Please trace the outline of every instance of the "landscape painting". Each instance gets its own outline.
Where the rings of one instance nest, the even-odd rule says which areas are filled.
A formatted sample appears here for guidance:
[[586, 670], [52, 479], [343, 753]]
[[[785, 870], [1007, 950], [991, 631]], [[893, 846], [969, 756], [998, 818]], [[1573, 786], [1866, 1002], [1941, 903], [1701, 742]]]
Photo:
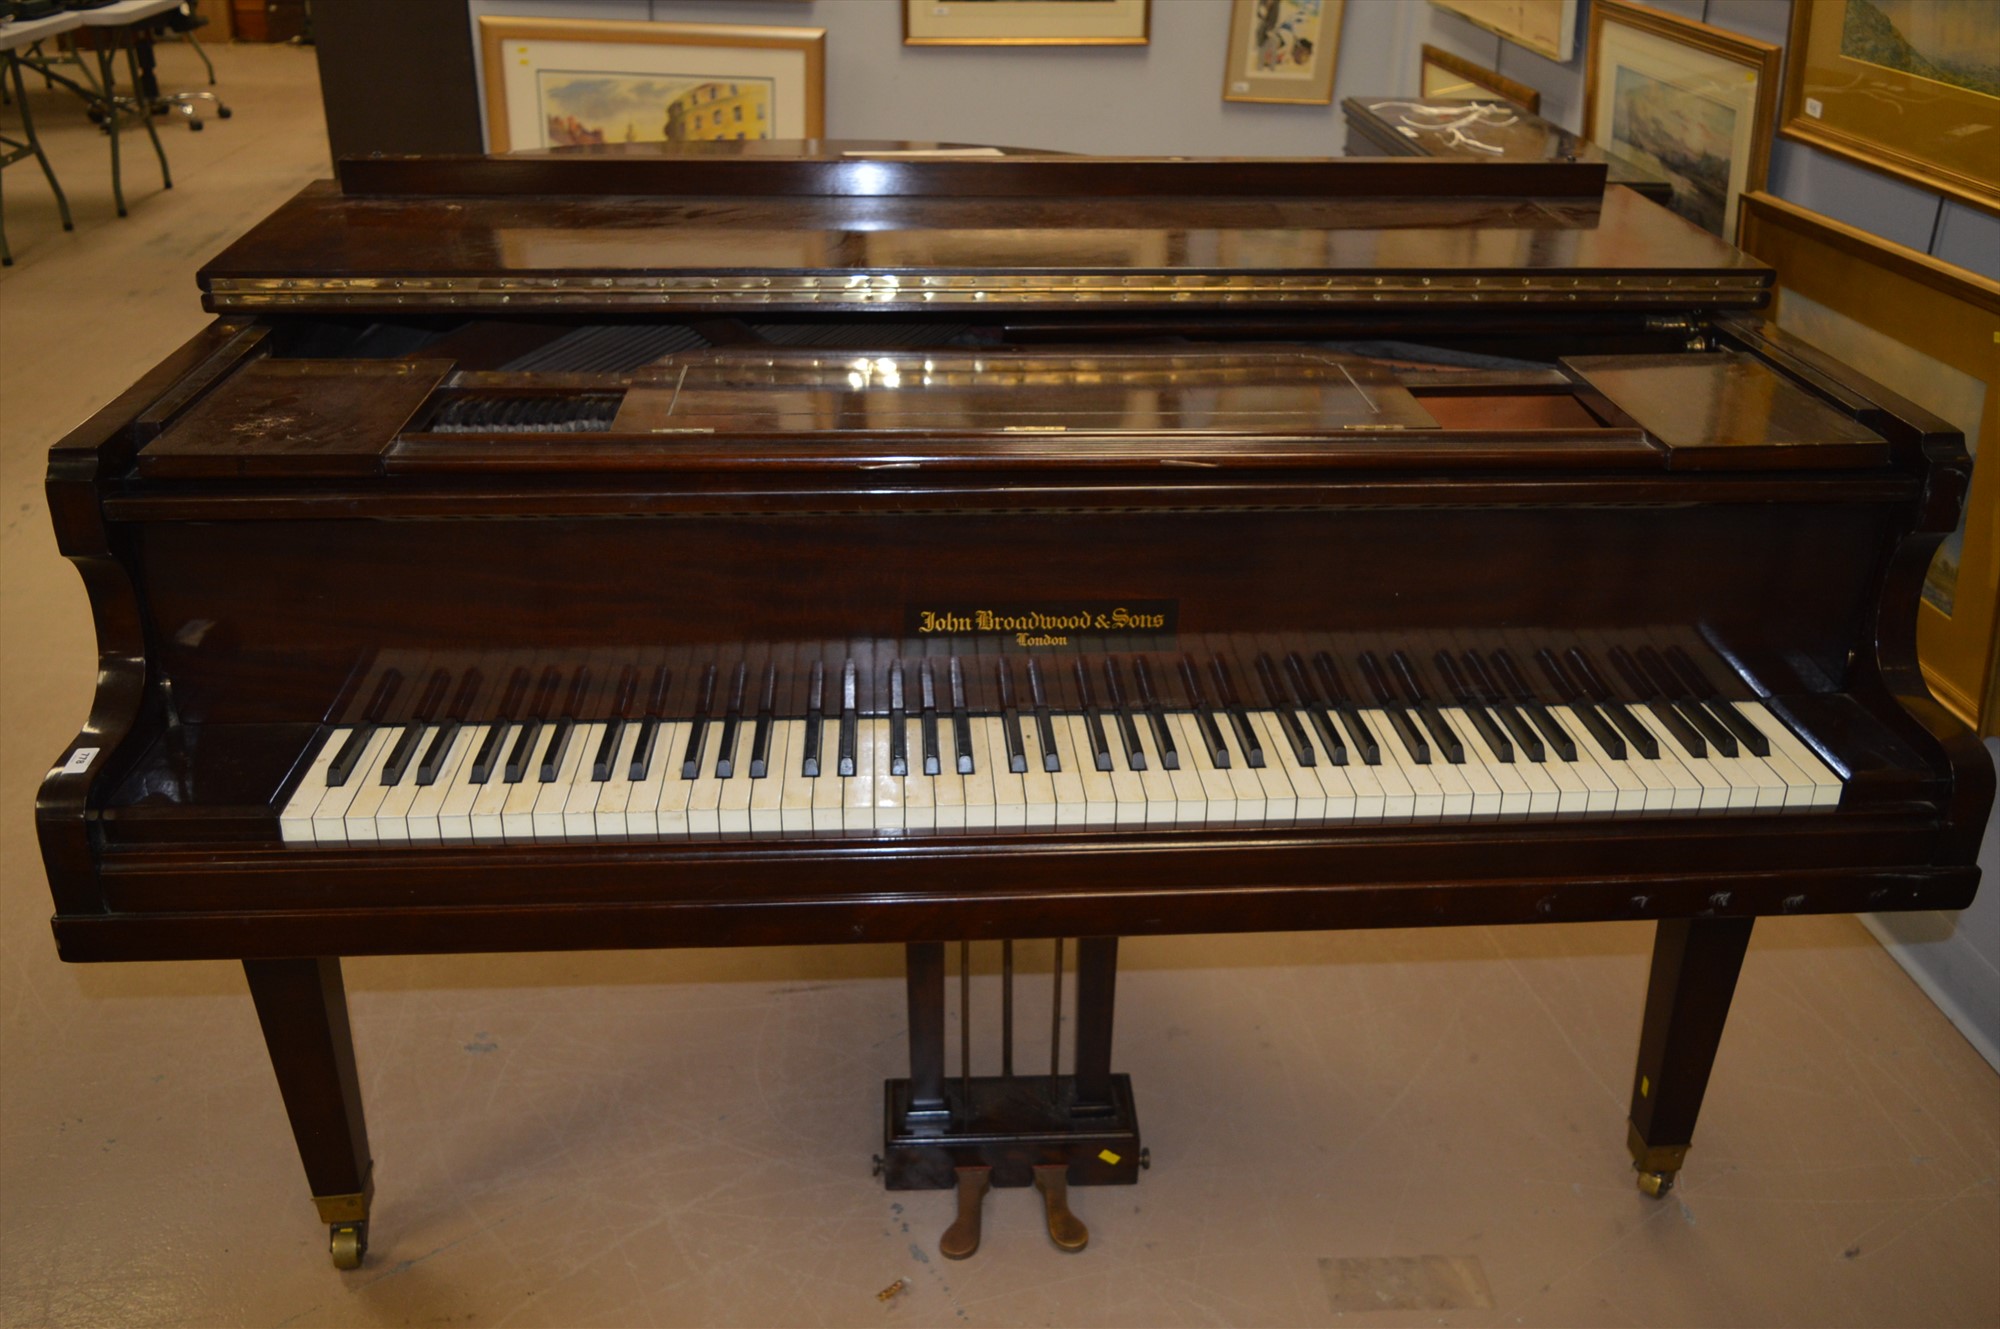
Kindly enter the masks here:
[[1629, 66], [1616, 69], [1611, 132], [1605, 148], [1665, 174], [1673, 186], [1672, 210], [1720, 236], [1727, 221], [1732, 150], [1736, 136], [1736, 111], [1725, 103], [1695, 94]]
[[776, 81], [766, 78], [714, 79], [691, 75], [582, 72], [543, 68], [537, 71], [538, 104], [548, 147], [626, 142], [682, 142], [771, 138]]
[[2000, 97], [2000, 6], [1956, 0], [1849, 0], [1842, 17], [1839, 48], [1841, 56], [1901, 73], [1914, 75], [1975, 93]]

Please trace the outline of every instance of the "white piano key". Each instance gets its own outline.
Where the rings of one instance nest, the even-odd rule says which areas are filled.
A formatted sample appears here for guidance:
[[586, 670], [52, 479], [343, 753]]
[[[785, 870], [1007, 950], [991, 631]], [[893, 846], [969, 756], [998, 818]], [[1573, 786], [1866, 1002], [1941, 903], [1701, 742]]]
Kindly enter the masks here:
[[1045, 768], [1039, 728], [1032, 715], [1022, 716], [1020, 725], [1026, 768], [1021, 777], [1025, 808], [1025, 825], [1031, 829], [1053, 828], [1058, 822], [1058, 804], [1054, 777]]
[[864, 832], [873, 829], [876, 798], [875, 764], [879, 754], [885, 765], [887, 753], [876, 753], [872, 721], [857, 717], [854, 727], [854, 773], [850, 776], [838, 778], [842, 786], [841, 828], [845, 833]]
[[1568, 730], [1576, 744], [1577, 760], [1569, 767], [1587, 788], [1585, 811], [1590, 814], [1609, 814], [1617, 812], [1642, 810], [1644, 803], [1644, 785], [1628, 772], [1611, 768], [1622, 767], [1622, 763], [1613, 761], [1570, 707], [1563, 705], [1549, 706], [1550, 713]]
[[[1137, 829], [1148, 824], [1147, 794], [1141, 775], [1130, 769], [1123, 743], [1109, 731], [1116, 721], [1107, 715], [1104, 720], [1111, 743], [1112, 770], [1105, 772], [1096, 770], [1094, 759], [1089, 762], [1086, 770], [1081, 773], [1086, 783], [1086, 797], [1095, 799], [1098, 786], [1090, 782], [1094, 779], [1108, 784], [1112, 825]], [[1080, 716], [1071, 716], [1072, 744], [1080, 754], [1091, 750], [1087, 722]]]
[[[588, 728], [574, 725], [554, 779], [541, 785], [531, 815], [533, 834], [536, 842], [562, 842], [566, 836], [566, 807], [580, 773], [583, 781], [589, 783], [591, 750], [583, 741]], [[539, 778], [541, 755], [538, 751], [536, 765], [523, 780]]]
[[579, 725], [571, 740], [571, 749], [581, 751], [581, 760], [567, 783], [567, 791], [560, 811], [562, 836], [565, 840], [588, 841], [596, 838], [596, 805], [612, 780], [600, 782], [593, 778], [597, 752], [603, 742], [607, 726], [603, 721]]
[[[756, 785], [763, 782], [752, 780], [749, 775], [750, 757], [754, 736], [755, 722], [747, 716], [737, 727], [733, 751], [730, 755], [733, 759], [732, 775], [722, 782], [722, 789], [718, 810], [719, 832], [726, 837], [751, 833], [751, 804]], [[723, 754], [718, 751], [718, 761]]]
[[1200, 733], [1198, 722], [1189, 712], [1169, 712], [1166, 717], [1180, 754], [1182, 772], [1192, 774], [1199, 783], [1200, 795], [1204, 805], [1202, 825], [1221, 826], [1235, 823], [1238, 812], [1234, 786], [1225, 772], [1215, 767]]
[[[1105, 826], [1115, 823], [1116, 802], [1106, 773], [1097, 771], [1088, 747], [1087, 728], [1080, 716], [1054, 715], [1052, 719], [1060, 768], [1052, 777], [1056, 792], [1058, 825], [1070, 827], [1085, 825]], [[1084, 738], [1081, 748], [1076, 740]]]
[[314, 840], [320, 844], [347, 843], [348, 829], [345, 822], [346, 812], [363, 789], [363, 774], [377, 766], [390, 741], [390, 730], [378, 727], [371, 736], [348, 779], [339, 787], [329, 789], [315, 808], [312, 820]]
[[[1627, 707], [1633, 719], [1655, 737], [1659, 756], [1653, 759], [1639, 758], [1633, 764], [1640, 769], [1642, 780], [1650, 768], [1666, 781], [1671, 791], [1670, 807], [1675, 810], [1690, 810], [1708, 806], [1728, 807], [1729, 794], [1728, 783], [1708, 770], [1698, 774], [1688, 768], [1694, 759], [1684, 763], [1678, 755], [1682, 751], [1667, 735], [1663, 726], [1640, 707]], [[1628, 745], [1628, 756], [1634, 751]]]
[[[1412, 800], [1409, 816], [1420, 821], [1433, 821], [1442, 817], [1444, 809], [1444, 791], [1427, 763], [1418, 763], [1406, 744], [1398, 727], [1386, 721], [1377, 727], [1384, 770], [1393, 768], [1410, 787]], [[1432, 751], [1432, 761], [1439, 760], [1438, 754]]]
[[[813, 800], [817, 779], [805, 777], [802, 772], [807, 747], [808, 725], [802, 718], [782, 722], [786, 740], [785, 762], [782, 768], [783, 783], [779, 803], [780, 826], [784, 834], [796, 836], [810, 834], [813, 828]], [[821, 737], [823, 750], [825, 737], [823, 728]]]
[[906, 777], [894, 774], [891, 738], [891, 722], [884, 717], [864, 721], [865, 732], [873, 746], [872, 766], [874, 778], [873, 824], [877, 830], [897, 830], [905, 827], [905, 791]]
[[1813, 749], [1761, 701], [1736, 702], [1739, 711], [1769, 739], [1774, 754], [1784, 756], [1809, 784], [1804, 801], [1805, 806], [1830, 807], [1839, 805], [1843, 785], [1842, 779]]
[[[1290, 739], [1288, 727], [1274, 713], [1263, 713], [1253, 718], [1263, 730], [1267, 763], [1283, 773], [1292, 789], [1291, 820], [1296, 825], [1314, 825], [1326, 823], [1329, 818], [1329, 800], [1318, 770], [1324, 756], [1314, 749], [1314, 767], [1302, 765]], [[1347, 803], [1345, 820], [1352, 816], [1352, 789], [1346, 789], [1343, 782], [1343, 790]]]
[[787, 830], [783, 818], [783, 803], [789, 772], [793, 767], [791, 745], [794, 721], [781, 721], [773, 718], [768, 746], [765, 776], [759, 779], [747, 779], [747, 764], [738, 774], [746, 780], [750, 790], [748, 812], [750, 834], [755, 835], [777, 835]]
[[622, 727], [612, 768], [607, 779], [599, 785], [592, 801], [592, 833], [595, 838], [606, 840], [626, 838], [630, 833], [628, 819], [631, 798], [637, 786], [630, 778], [630, 763], [639, 738], [639, 724], [629, 721]]
[[657, 833], [661, 839], [680, 839], [691, 835], [690, 804], [695, 781], [684, 778], [683, 753], [693, 728], [691, 721], [674, 721], [670, 727], [662, 725], [663, 745], [655, 754], [661, 777], [660, 795], [656, 810]]
[[486, 786], [474, 784], [471, 779], [478, 751], [485, 741], [491, 725], [469, 725], [464, 732], [466, 746], [464, 754], [438, 809], [439, 839], [446, 843], [460, 844], [473, 841], [472, 813]]
[[964, 830], [969, 826], [967, 809], [969, 797], [966, 778], [957, 771], [949, 736], [949, 719], [941, 715], [940, 727], [946, 731], [941, 737], [942, 752], [939, 774], [932, 778], [931, 785], [936, 825], [939, 830]]
[[[1451, 708], [1444, 713], [1455, 720], [1454, 727], [1463, 740], [1468, 778], [1476, 771], [1485, 785], [1475, 789], [1475, 816], [1521, 815], [1530, 812], [1532, 802], [1527, 784], [1517, 766], [1528, 764], [1517, 745], [1513, 762], [1501, 762], [1482, 732], [1459, 708]], [[1551, 806], [1537, 811], [1554, 811], [1552, 797]]]
[[1458, 738], [1463, 760], [1457, 763], [1450, 762], [1440, 747], [1433, 745], [1433, 758], [1441, 784], [1446, 793], [1446, 816], [1451, 817], [1473, 816], [1482, 817], [1498, 815], [1500, 799], [1497, 785], [1486, 771], [1485, 763], [1473, 757], [1474, 747], [1468, 740], [1475, 728], [1459, 709], [1439, 707], [1436, 713]]
[[431, 784], [417, 787], [415, 796], [404, 817], [405, 834], [411, 843], [435, 843], [443, 838], [440, 814], [463, 767], [470, 764], [475, 726], [459, 725], [453, 734]]
[[1382, 803], [1375, 816], [1387, 821], [1408, 821], [1417, 815], [1417, 789], [1408, 778], [1406, 764], [1410, 760], [1401, 745], [1391, 741], [1387, 733], [1392, 727], [1383, 711], [1357, 712], [1377, 738], [1380, 760], [1374, 765], [1367, 764], [1357, 749], [1350, 745], [1346, 771], [1358, 794], [1357, 818], [1368, 816], [1366, 809], [1374, 806], [1374, 799], [1367, 795], [1367, 785], [1372, 784], [1379, 793]]
[[1137, 717], [1136, 729], [1145, 766], [1137, 772], [1146, 796], [1146, 825], [1150, 827], [1203, 826], [1205, 818], [1205, 805], [1199, 779], [1185, 769], [1170, 771], [1165, 769], [1151, 725], [1144, 717]]
[[327, 792], [325, 781], [327, 771], [350, 733], [348, 728], [337, 728], [329, 733], [280, 814], [281, 840], [290, 843], [314, 844], [312, 817], [314, 810]]
[[342, 820], [348, 843], [371, 843], [377, 840], [376, 815], [391, 788], [381, 783], [383, 771], [402, 731], [402, 726], [383, 726], [378, 735], [386, 735], [387, 740], [378, 750], [371, 743], [366, 759], [356, 767], [349, 781], [355, 785], [354, 797]]
[[[663, 838], [659, 804], [669, 791], [683, 785], [680, 779], [679, 747], [684, 745], [686, 725], [682, 722], [661, 720], [656, 723], [650, 757], [643, 779], [633, 782], [627, 801], [626, 820], [628, 838], [652, 840]], [[684, 820], [683, 816], [668, 833], [678, 839]]]
[[375, 812], [375, 837], [379, 843], [408, 843], [411, 838], [408, 825], [408, 815], [422, 789], [417, 783], [418, 769], [424, 751], [436, 731], [425, 725], [416, 750], [412, 752], [399, 780], [387, 789]]
[[932, 831], [937, 827], [935, 777], [925, 774], [923, 767], [921, 717], [908, 715], [904, 720], [908, 758], [907, 775], [902, 778], [902, 815], [905, 828], [914, 831]]
[[993, 794], [994, 826], [999, 829], [1021, 829], [1027, 825], [1026, 793], [1022, 774], [1012, 772], [1002, 717], [988, 716], [974, 719], [975, 734], [984, 736], [984, 745], [978, 749], [985, 757]]
[[1299, 797], [1279, 757], [1280, 747], [1289, 753], [1289, 744], [1277, 732], [1277, 720], [1274, 714], [1262, 711], [1248, 711], [1245, 716], [1263, 751], [1265, 765], [1248, 769], [1260, 787], [1263, 820], [1271, 824], [1292, 825], [1299, 821]]
[[[697, 777], [691, 781], [687, 815], [690, 835], [712, 838], [721, 834], [720, 806], [727, 782], [716, 776], [716, 761], [720, 755], [717, 747], [724, 725], [720, 720], [711, 718], [707, 726], [707, 739], [700, 757]], [[737, 738], [740, 743], [741, 729], [739, 725]]]

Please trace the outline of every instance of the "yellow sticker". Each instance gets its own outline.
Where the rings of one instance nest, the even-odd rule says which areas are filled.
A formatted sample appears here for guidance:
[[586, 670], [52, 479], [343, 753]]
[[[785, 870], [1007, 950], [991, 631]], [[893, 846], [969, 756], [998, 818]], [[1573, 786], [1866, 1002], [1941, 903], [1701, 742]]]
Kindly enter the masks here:
[[1642, 1075], [1639, 1088], [1641, 1097], [1645, 1097], [1649, 1095], [1649, 1079]]
[[1104, 1149], [1096, 1156], [1108, 1165], [1116, 1165], [1122, 1160], [1120, 1155], [1108, 1149]]

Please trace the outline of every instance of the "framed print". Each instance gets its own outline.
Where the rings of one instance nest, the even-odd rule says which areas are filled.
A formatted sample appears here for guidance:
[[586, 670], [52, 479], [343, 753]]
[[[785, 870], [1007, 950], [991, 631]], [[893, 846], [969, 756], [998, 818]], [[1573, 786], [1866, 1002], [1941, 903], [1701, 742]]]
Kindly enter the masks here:
[[1491, 97], [1501, 98], [1532, 114], [1539, 112], [1539, 91], [1453, 53], [1425, 43], [1421, 48], [1419, 97], [1427, 99], [1475, 100]]
[[607, 143], [820, 137], [823, 130], [825, 36], [823, 29], [481, 16], [480, 20], [488, 151], [500, 152]]
[[1578, 0], [1431, 0], [1432, 4], [1519, 45], [1553, 60], [1567, 63], [1573, 56]]
[[1345, 0], [1234, 0], [1230, 12], [1223, 96], [1225, 101], [1330, 105]]
[[1986, 211], [2000, 214], [2000, 6], [1985, 0], [1818, 0], [1793, 6], [1781, 133], [1790, 138], [1956, 197]]
[[1960, 529], [1943, 542], [1929, 569], [1919, 610], [1918, 647], [1926, 681], [1941, 702], [1989, 735], [2000, 728], [2000, 716], [1988, 707], [1994, 690], [1996, 603], [2000, 598], [2000, 466], [1979, 456], [2000, 444], [2000, 284], [1759, 192], [1744, 198], [1741, 246], [1778, 270], [1773, 317], [1779, 327], [1839, 359], [1961, 429], [1976, 461]]
[[1592, 6], [1586, 82], [1585, 136], [1603, 149], [1665, 177], [1672, 185], [1671, 209], [1722, 238], [1734, 237], [1739, 198], [1747, 191], [1762, 188], [1768, 168], [1779, 71], [1779, 47], [1620, 0], [1599, 0]]
[[1145, 45], [1149, 38], [1149, 0], [902, 0], [905, 45]]

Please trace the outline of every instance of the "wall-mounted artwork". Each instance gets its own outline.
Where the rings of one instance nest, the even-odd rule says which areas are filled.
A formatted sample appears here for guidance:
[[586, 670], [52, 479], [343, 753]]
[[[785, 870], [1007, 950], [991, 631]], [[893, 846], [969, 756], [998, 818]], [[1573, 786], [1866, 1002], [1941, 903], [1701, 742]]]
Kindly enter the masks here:
[[1768, 168], [1779, 71], [1779, 47], [1619, 0], [1597, 0], [1592, 9], [1586, 85], [1585, 136], [1605, 150], [1666, 177], [1673, 186], [1672, 209], [1720, 237], [1734, 237], [1738, 202], [1745, 191], [1762, 187]]
[[2000, 5], [1987, 0], [1819, 0], [1793, 6], [1782, 135], [1954, 196], [1989, 212], [2000, 212]]
[[908, 45], [1142, 45], [1148, 42], [1149, 0], [903, 0], [904, 43]]
[[1994, 687], [1996, 604], [2000, 599], [2000, 468], [1978, 454], [1992, 451], [2000, 431], [2000, 378], [1995, 372], [2000, 343], [2000, 284], [1759, 192], [1745, 197], [1740, 244], [1778, 271], [1773, 316], [1779, 327], [1876, 379], [1962, 431], [1976, 462], [1960, 528], [1944, 540], [1930, 566], [1918, 611], [1918, 648], [1927, 683], [1942, 702], [1988, 734], [2000, 729], [2000, 713], [1983, 708]]
[[823, 131], [824, 33], [821, 29], [516, 18], [480, 17], [489, 152], [635, 142], [679, 142], [818, 137]]
[[1327, 105], [1331, 100], [1345, 0], [1234, 0], [1230, 13], [1223, 95], [1225, 101]]
[[1567, 62], [1573, 56], [1578, 0], [1430, 0], [1433, 4], [1523, 47], [1553, 60]]
[[1427, 99], [1480, 100], [1497, 97], [1507, 101], [1532, 114], [1539, 112], [1540, 91], [1455, 54], [1425, 43], [1421, 49], [1420, 74], [1420, 97]]

